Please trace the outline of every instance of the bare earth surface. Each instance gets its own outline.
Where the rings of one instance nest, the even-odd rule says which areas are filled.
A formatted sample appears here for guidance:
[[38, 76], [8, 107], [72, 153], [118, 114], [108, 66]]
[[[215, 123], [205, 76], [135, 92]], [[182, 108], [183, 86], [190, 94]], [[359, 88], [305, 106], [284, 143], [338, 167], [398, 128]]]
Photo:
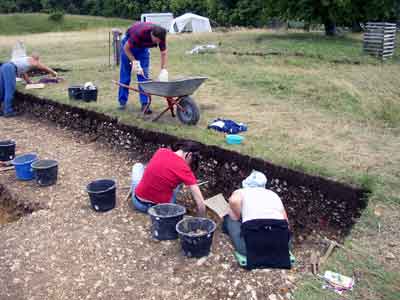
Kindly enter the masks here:
[[[207, 258], [195, 259], [186, 258], [181, 254], [179, 241], [155, 241], [150, 236], [150, 220], [148, 216], [132, 210], [125, 199], [128, 192], [130, 169], [135, 160], [132, 153], [125, 153], [98, 142], [92, 142], [80, 134], [22, 116], [11, 119], [0, 118], [0, 137], [17, 141], [17, 154], [36, 151], [42, 159], [56, 159], [59, 163], [59, 175], [57, 184], [50, 187], [38, 187], [34, 181], [22, 182], [15, 179], [14, 171], [0, 173], [0, 181], [14, 197], [26, 202], [37, 202], [44, 208], [22, 218], [16, 222], [0, 225], [0, 300], [89, 299], [283, 299], [288, 299], [296, 281], [305, 270], [310, 248], [315, 248], [318, 243], [309, 238], [294, 250], [297, 261], [296, 267], [289, 271], [275, 270], [256, 270], [250, 272], [239, 268], [232, 254], [232, 248], [227, 238], [218, 227], [215, 233], [211, 254]], [[91, 181], [100, 178], [113, 178], [118, 181], [117, 207], [106, 213], [96, 213], [90, 207], [85, 187]]]

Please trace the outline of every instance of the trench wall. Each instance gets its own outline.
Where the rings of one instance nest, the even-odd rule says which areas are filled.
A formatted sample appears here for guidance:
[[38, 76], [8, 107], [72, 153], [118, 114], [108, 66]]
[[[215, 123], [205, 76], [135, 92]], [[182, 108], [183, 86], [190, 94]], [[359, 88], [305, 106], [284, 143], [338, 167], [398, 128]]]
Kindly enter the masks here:
[[[350, 185], [311, 175], [276, 165], [268, 161], [242, 154], [215, 146], [202, 144], [202, 160], [197, 174], [203, 180], [208, 180], [206, 197], [222, 192], [227, 199], [233, 190], [239, 187], [242, 180], [254, 169], [264, 172], [269, 180], [269, 187], [280, 195], [288, 212], [290, 221], [295, 233], [305, 233], [315, 230], [330, 233], [335, 232], [336, 237], [342, 237], [347, 234], [367, 204], [367, 191]], [[132, 151], [141, 160], [148, 160], [156, 149], [170, 145], [180, 139], [169, 134], [152, 131], [121, 123], [115, 118], [99, 113], [60, 103], [47, 99], [39, 98], [32, 95], [16, 92], [16, 110], [33, 116], [39, 119], [53, 122], [61, 126], [92, 135], [94, 139], [107, 143], [111, 146]]]

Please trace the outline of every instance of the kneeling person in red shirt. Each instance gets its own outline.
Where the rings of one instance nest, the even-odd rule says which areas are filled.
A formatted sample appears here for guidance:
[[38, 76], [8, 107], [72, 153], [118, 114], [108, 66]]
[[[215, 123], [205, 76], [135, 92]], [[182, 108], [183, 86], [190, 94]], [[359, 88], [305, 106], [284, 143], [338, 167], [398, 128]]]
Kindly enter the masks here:
[[149, 162], [146, 167], [139, 163], [135, 164], [132, 169], [132, 201], [135, 208], [140, 211], [146, 213], [151, 206], [163, 203], [176, 203], [176, 195], [182, 183], [188, 186], [197, 205], [199, 216], [205, 216], [205, 208], [204, 199], [200, 190], [197, 184], [197, 180], [193, 172], [197, 169], [200, 151], [199, 144], [191, 141], [185, 141], [174, 145], [173, 150], [166, 148], [162, 148], [158, 149]]

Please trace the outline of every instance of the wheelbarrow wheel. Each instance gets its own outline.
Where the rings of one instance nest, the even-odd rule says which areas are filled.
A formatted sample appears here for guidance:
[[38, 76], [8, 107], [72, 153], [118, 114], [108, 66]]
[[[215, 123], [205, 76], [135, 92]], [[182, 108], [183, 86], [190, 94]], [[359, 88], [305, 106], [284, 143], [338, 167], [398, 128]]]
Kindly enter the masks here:
[[[189, 96], [185, 96], [179, 103], [180, 107], [178, 105], [177, 107], [177, 111], [176, 111], [178, 118], [183, 124], [190, 125], [196, 125], [198, 122], [200, 118], [200, 113], [199, 109], [194, 100], [194, 99]], [[182, 106], [183, 110], [179, 108]]]

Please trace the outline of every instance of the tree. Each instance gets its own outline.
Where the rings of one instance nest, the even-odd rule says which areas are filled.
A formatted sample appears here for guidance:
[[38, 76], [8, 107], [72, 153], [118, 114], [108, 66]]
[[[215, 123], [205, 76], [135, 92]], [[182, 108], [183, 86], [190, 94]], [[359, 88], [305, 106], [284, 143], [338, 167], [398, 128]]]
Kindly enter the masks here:
[[304, 20], [306, 23], [317, 22], [324, 24], [326, 36], [327, 35], [331, 36], [336, 34], [336, 24], [345, 20], [349, 7], [350, 9], [351, 0], [277, 0], [279, 1], [270, 0], [269, 5], [271, 12], [277, 13], [279, 17], [287, 19]]
[[244, 26], [254, 26], [258, 27], [262, 26], [266, 24], [268, 19], [266, 0], [239, 0], [235, 9], [234, 8], [230, 19], [230, 23], [237, 25]]
[[174, 14], [175, 15], [180, 15], [189, 12], [201, 15], [205, 15], [207, 11], [207, 2], [202, 0], [171, 0], [170, 3], [170, 7]]

